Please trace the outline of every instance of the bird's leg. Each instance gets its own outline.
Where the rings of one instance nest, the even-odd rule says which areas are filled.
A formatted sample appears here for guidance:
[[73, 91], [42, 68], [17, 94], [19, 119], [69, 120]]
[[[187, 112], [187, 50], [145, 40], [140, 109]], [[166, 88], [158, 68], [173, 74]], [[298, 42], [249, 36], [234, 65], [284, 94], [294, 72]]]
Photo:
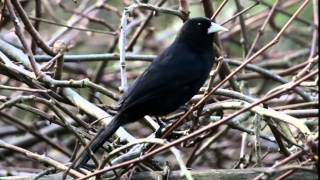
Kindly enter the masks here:
[[161, 120], [157, 115], [156, 117], [155, 117], [158, 124], [159, 124], [159, 128], [157, 130], [155, 134], [156, 138], [160, 138], [162, 133], [165, 128], [166, 128], [167, 124]]

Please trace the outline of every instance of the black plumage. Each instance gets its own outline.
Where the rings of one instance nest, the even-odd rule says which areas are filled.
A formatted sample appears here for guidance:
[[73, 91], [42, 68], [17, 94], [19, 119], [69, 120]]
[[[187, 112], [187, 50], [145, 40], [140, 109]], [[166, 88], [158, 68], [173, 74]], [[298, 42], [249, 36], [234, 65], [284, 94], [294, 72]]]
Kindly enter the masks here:
[[[100, 131], [90, 147], [93, 152], [96, 152], [115, 132], [122, 125], [139, 120], [146, 115], [162, 116], [174, 111], [189, 100], [196, 94], [207, 78], [212, 67], [214, 58], [213, 43], [213, 33], [218, 31], [225, 30], [220, 26], [213, 23], [207, 18], [198, 17], [190, 19], [184, 24], [174, 42], [159, 55], [142, 74], [138, 77], [134, 83], [123, 96], [120, 102], [120, 107], [118, 113], [107, 127]], [[90, 158], [89, 154], [85, 153], [78, 163], [77, 167], [84, 165]]]

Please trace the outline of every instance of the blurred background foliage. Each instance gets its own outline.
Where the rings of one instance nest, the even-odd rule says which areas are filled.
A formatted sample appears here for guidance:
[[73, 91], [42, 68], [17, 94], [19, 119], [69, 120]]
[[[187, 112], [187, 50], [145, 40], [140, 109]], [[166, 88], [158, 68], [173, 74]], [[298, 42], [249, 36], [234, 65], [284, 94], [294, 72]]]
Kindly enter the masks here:
[[[298, 17], [285, 32], [278, 43], [257, 57], [252, 63], [275, 73], [280, 73], [296, 65], [307, 61], [311, 47], [313, 27], [313, 4], [311, 0]], [[146, 55], [156, 55], [172, 43], [183, 23], [179, 17], [163, 13], [156, 13], [139, 38], [132, 50], [127, 51], [127, 54]], [[242, 131], [231, 129], [211, 146], [193, 163], [193, 167], [199, 169], [240, 167], [235, 165], [239, 162], [239, 154], [242, 142], [241, 141]], [[119, 53], [118, 44], [112, 52], [109, 52], [117, 36], [102, 33], [71, 30], [76, 35], [72, 38], [64, 37], [70, 48], [64, 55], [76, 54], [80, 55], [108, 53]], [[42, 0], [42, 18], [62, 24], [69, 24], [68, 20], [77, 15], [73, 11], [89, 7], [99, 1], [89, 0]], [[119, 33], [119, 27], [123, 10], [136, 1], [124, 0], [109, 0], [106, 4], [111, 5], [108, 10], [100, 10], [94, 17], [107, 23], [110, 27], [92, 21], [80, 23], [74, 26], [108, 32], [114, 32]], [[224, 25], [230, 31], [218, 34], [222, 42], [223, 58], [244, 62], [244, 57], [242, 43], [243, 39], [239, 26], [239, 18], [235, 18]], [[272, 40], [283, 26], [301, 5], [302, 1], [292, 0], [280, 0], [279, 4], [292, 4], [285, 8], [281, 8], [281, 11], [285, 11], [288, 15], [279, 12], [275, 12], [255, 47], [254, 53]], [[246, 25], [247, 43], [250, 47], [258, 31], [267, 16], [260, 18], [261, 14], [267, 14], [276, 0], [261, 0], [261, 2], [242, 15], [246, 21], [251, 23]], [[272, 89], [281, 85], [281, 83], [259, 76], [255, 78], [243, 78], [247, 73], [253, 75], [248, 70], [244, 70], [236, 76], [236, 80], [248, 90], [250, 96], [257, 97], [263, 97]], [[101, 66], [101, 62], [82, 62], [65, 62], [62, 79], [67, 80], [73, 79], [78, 80], [86, 78], [93, 80], [98, 70]], [[103, 74], [98, 83], [120, 95], [119, 89], [120, 81], [120, 66], [118, 60], [107, 62], [103, 70]], [[23, 49], [14, 31], [13, 23], [4, 18], [0, 26], [0, 38], [20, 49]], [[88, 88], [74, 89], [85, 98], [98, 105], [105, 104], [112, 107], [117, 102], [108, 97], [94, 92]], [[33, 113], [15, 108], [14, 110], [5, 112], [12, 114], [37, 130], [49, 124], [39, 123], [39, 117]], [[152, 11], [141, 9], [135, 11], [129, 18], [130, 28], [127, 35], [127, 43], [131, 40], [138, 26]], [[130, 84], [151, 62], [145, 62], [139, 61], [127, 61], [126, 67]], [[263, 141], [263, 152], [266, 153], [270, 148], [272, 152], [263, 162], [265, 166], [269, 166], [284, 156], [278, 150], [278, 146], [267, 141]], [[214, 20], [220, 25], [238, 12], [237, 7], [234, 0], [230, 0]], [[40, 21], [39, 32], [46, 43], [62, 28], [58, 25], [53, 25]], [[201, 0], [189, 0], [190, 17], [204, 16], [204, 9]], [[75, 145], [74, 138], [63, 135], [67, 132], [53, 136], [55, 141], [68, 147], [71, 152]], [[141, 124], [137, 122], [128, 126], [137, 137], [145, 137], [151, 132], [147, 129], [141, 131]], [[301, 99], [287, 95], [275, 100], [271, 105], [283, 105], [283, 100], [287, 104], [301, 102]], [[35, 15], [35, 1], [27, 0], [20, 1], [29, 17]], [[64, 105], [73, 113], [92, 123], [94, 118], [86, 114], [76, 107]], [[0, 84], [6, 84], [19, 87], [22, 83], [5, 76], [0, 75]], [[179, 0], [167, 0], [163, 7], [176, 10], [179, 6]], [[1, 89], [0, 96], [11, 98], [22, 94], [14, 91]], [[41, 109], [45, 112], [52, 113], [46, 106], [33, 102], [25, 102], [25, 104]], [[258, 0], [239, 0], [242, 7], [247, 8], [254, 4]], [[247, 142], [248, 147], [247, 152], [253, 153], [254, 136], [250, 135]], [[253, 128], [252, 124], [255, 117], [251, 117], [241, 125], [249, 129]], [[35, 152], [47, 152], [47, 147], [43, 145], [33, 147]], [[289, 82], [299, 72], [293, 72], [282, 77]], [[214, 11], [220, 6], [223, 0], [212, 0]], [[317, 94], [318, 88], [312, 87], [306, 92]], [[272, 132], [265, 127], [263, 133], [272, 136]], [[160, 159], [164, 156], [174, 158], [168, 152], [156, 158]], [[313, 125], [309, 128], [318, 133], [318, 125]], [[184, 148], [183, 153], [190, 154], [190, 148]], [[38, 48], [35, 55], [45, 54]], [[156, 4], [160, 0], [151, 0], [146, 2]], [[312, 122], [317, 122], [319, 118], [311, 116]], [[25, 32], [29, 44], [32, 38]], [[3, 9], [4, 1], [0, 1], [0, 8]], [[255, 159], [254, 155], [248, 153], [249, 158]], [[214, 84], [218, 83], [222, 78], [215, 79]], [[230, 65], [232, 71], [238, 66]], [[227, 115], [234, 110], [226, 110]], [[229, 84], [222, 88], [231, 88]], [[16, 138], [12, 137], [5, 137], [11, 140]], [[177, 170], [178, 166], [175, 161], [174, 165]], [[227, 99], [218, 97], [222, 101]], [[50, 151], [50, 155], [57, 153]], [[62, 155], [61, 161], [65, 160]], [[20, 132], [21, 137], [25, 135]], [[92, 98], [93, 94], [97, 98]], [[317, 97], [313, 96], [317, 102]], [[186, 124], [191, 126], [191, 122]]]

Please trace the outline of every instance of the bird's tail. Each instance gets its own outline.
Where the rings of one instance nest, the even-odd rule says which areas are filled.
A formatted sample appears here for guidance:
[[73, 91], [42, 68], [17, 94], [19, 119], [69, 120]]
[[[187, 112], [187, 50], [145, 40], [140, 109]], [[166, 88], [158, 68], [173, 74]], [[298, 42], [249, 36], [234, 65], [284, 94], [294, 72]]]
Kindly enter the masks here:
[[[115, 116], [111, 122], [104, 128], [98, 132], [98, 133], [94, 138], [92, 143], [89, 148], [90, 148], [93, 153], [95, 153], [117, 130], [121, 125], [121, 121], [119, 117], [120, 116]], [[77, 168], [77, 169], [84, 166], [89, 161], [90, 157], [89, 150], [86, 150], [86, 151], [83, 155], [78, 161], [80, 163], [76, 163], [75, 168]]]

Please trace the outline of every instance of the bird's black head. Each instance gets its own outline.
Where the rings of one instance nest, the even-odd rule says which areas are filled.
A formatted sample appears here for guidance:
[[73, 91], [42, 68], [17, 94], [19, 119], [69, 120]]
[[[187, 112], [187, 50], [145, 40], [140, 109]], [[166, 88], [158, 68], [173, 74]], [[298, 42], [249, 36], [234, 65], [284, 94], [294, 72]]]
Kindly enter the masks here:
[[214, 23], [210, 21], [210, 19], [202, 17], [198, 17], [196, 18], [192, 18], [186, 21], [181, 29], [177, 38], [177, 41], [181, 41], [187, 43], [196, 48], [201, 48], [205, 46], [212, 46], [213, 40], [213, 34], [220, 31], [226, 31], [227, 29]]

